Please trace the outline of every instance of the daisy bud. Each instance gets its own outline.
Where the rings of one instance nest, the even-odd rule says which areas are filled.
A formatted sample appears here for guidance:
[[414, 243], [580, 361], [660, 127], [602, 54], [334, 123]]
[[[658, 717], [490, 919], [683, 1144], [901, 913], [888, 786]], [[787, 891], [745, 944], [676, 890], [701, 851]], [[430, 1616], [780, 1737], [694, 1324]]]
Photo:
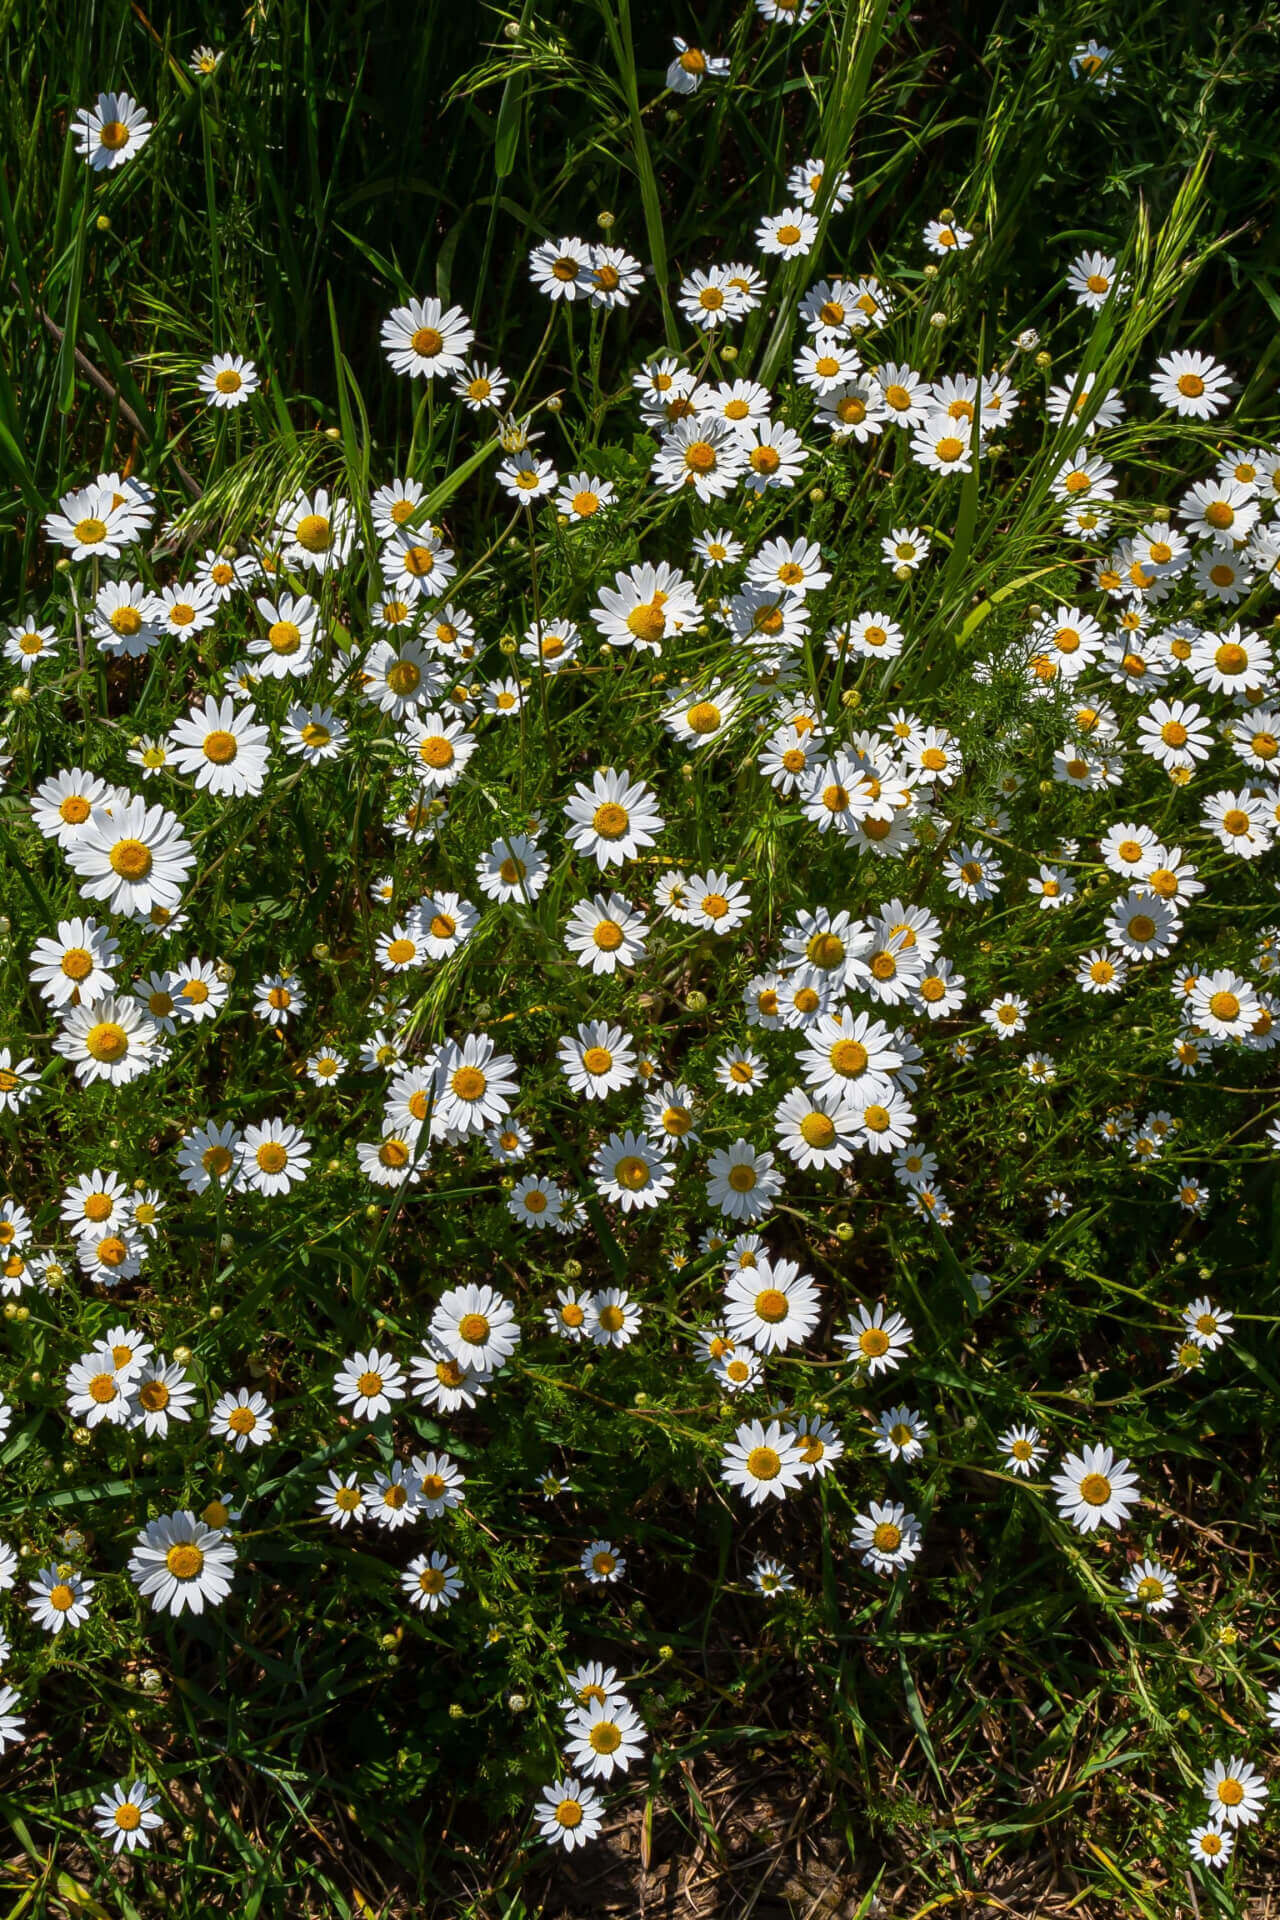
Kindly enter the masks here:
[[843, 1243], [849, 1243], [854, 1237], [854, 1229], [851, 1223], [847, 1221], [840, 1221], [835, 1228], [836, 1238]]
[[11, 1320], [16, 1316], [16, 1305], [12, 1302], [6, 1302], [3, 1311], [4, 1319]]
[[109, 216], [105, 214], [100, 214], [97, 218], [95, 223], [98, 231], [105, 232], [110, 231], [111, 223]]
[[558, 414], [563, 408], [563, 402], [560, 396], [556, 395], [552, 395], [547, 400], [545, 404], [547, 411], [554, 414]]
[[235, 969], [231, 963], [223, 961], [218, 963], [215, 969], [218, 979], [225, 984], [231, 984], [235, 978]]
[[503, 30], [505, 39], [513, 42], [519, 39], [520, 29], [519, 23], [514, 19], [507, 22]]
[[20, 1325], [29, 1319], [29, 1309], [24, 1305], [19, 1305], [16, 1309], [15, 1318]]
[[693, 990], [687, 996], [685, 1002], [686, 1011], [695, 1014], [704, 1013], [707, 1009], [708, 1003], [707, 996], [699, 990]]
[[952, 223], [956, 217], [954, 209], [948, 207], [941, 210], [938, 217], [941, 222], [946, 223]]
[[324, 430], [325, 436], [332, 441], [338, 441], [341, 437], [340, 429], [333, 427]]
[[611, 211], [603, 210], [596, 217], [596, 224], [601, 230], [608, 231], [614, 226], [616, 217]]
[[76, 1427], [72, 1433], [73, 1444], [82, 1448], [89, 1446], [92, 1441], [92, 1435], [89, 1429], [85, 1427]]
[[449, 1717], [454, 1720], [462, 1720], [465, 1716], [465, 1708], [459, 1703], [455, 1702], [450, 1704], [448, 1709]]
[[580, 1278], [583, 1270], [580, 1262], [571, 1257], [564, 1262], [562, 1270], [565, 1278], [572, 1282]]
[[331, 949], [326, 942], [316, 942], [311, 949], [311, 956], [318, 961], [323, 961], [329, 958]]
[[725, 344], [721, 350], [721, 358], [726, 362], [731, 362], [736, 361], [739, 351], [738, 347], [734, 344], [730, 342]]
[[900, 565], [894, 568], [894, 577], [903, 583], [911, 579], [911, 569], [904, 565]]
[[208, 1317], [213, 1322], [219, 1322], [223, 1316], [223, 1309], [220, 1305], [216, 1304], [210, 1307]]
[[8, 698], [11, 704], [15, 706], [24, 706], [29, 703], [32, 696], [30, 687], [23, 683], [19, 683], [10, 690]]
[[820, 487], [815, 487], [810, 490], [808, 498], [813, 505], [820, 505], [826, 498], [825, 491]]
[[173, 1351], [173, 1359], [176, 1364], [183, 1367], [189, 1366], [193, 1357], [193, 1351], [188, 1347], [184, 1345], [176, 1347]]
[[935, 312], [929, 316], [929, 324], [936, 329], [944, 329], [948, 323], [948, 316], [942, 312]]
[[939, 270], [936, 264], [932, 263], [927, 263], [922, 271], [926, 279], [936, 279], [938, 275]]
[[1036, 355], [1035, 364], [1042, 369], [1046, 369], [1053, 365], [1052, 355], [1047, 352], [1041, 352]]

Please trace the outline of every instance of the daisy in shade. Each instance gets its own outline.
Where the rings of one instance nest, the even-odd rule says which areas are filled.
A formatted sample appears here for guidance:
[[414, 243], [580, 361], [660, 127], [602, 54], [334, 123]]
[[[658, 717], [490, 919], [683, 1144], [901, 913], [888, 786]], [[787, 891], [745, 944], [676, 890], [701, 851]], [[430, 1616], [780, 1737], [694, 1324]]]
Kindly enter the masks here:
[[543, 1788], [541, 1799], [533, 1811], [540, 1838], [569, 1852], [596, 1838], [603, 1822], [603, 1809], [595, 1790], [572, 1775], [568, 1775]]
[[130, 797], [125, 803], [113, 803], [111, 811], [97, 805], [72, 844], [63, 848], [87, 898], [104, 902], [112, 911], [145, 919], [156, 906], [172, 912], [179, 904], [184, 880], [195, 863], [195, 854], [177, 818], [160, 806], [148, 807], [143, 799]]
[[626, 1772], [632, 1763], [642, 1757], [646, 1739], [645, 1729], [633, 1707], [618, 1693], [604, 1703], [576, 1708], [567, 1715], [565, 1734], [566, 1751], [575, 1768], [586, 1775], [608, 1779], [615, 1772]]
[[433, 378], [437, 375], [456, 374], [463, 368], [474, 341], [474, 331], [461, 308], [453, 305], [446, 310], [437, 298], [411, 299], [406, 306], [395, 308], [381, 325], [381, 344], [394, 371], [411, 378]]
[[220, 409], [233, 409], [244, 405], [261, 384], [259, 374], [253, 362], [240, 354], [231, 355], [221, 354], [202, 366], [197, 376], [197, 389], [206, 396], [207, 405]]
[[1102, 1525], [1117, 1529], [1123, 1524], [1130, 1509], [1139, 1503], [1138, 1480], [1127, 1459], [1118, 1459], [1109, 1446], [1088, 1445], [1082, 1455], [1070, 1454], [1064, 1459], [1060, 1472], [1052, 1477], [1051, 1483], [1057, 1497], [1059, 1512], [1082, 1533], [1094, 1532]]
[[127, 93], [100, 93], [94, 106], [77, 110], [71, 130], [77, 150], [95, 172], [110, 171], [122, 166], [144, 146], [155, 128], [140, 105]]
[[430, 1324], [430, 1335], [465, 1369], [482, 1376], [500, 1369], [518, 1346], [521, 1336], [512, 1303], [496, 1290], [486, 1285], [467, 1284], [445, 1291], [433, 1312]]
[[793, 1431], [796, 1442], [800, 1446], [806, 1472], [812, 1477], [822, 1478], [832, 1471], [835, 1464], [844, 1454], [844, 1444], [835, 1428], [817, 1415], [800, 1416], [794, 1423]]
[[34, 1579], [28, 1583], [30, 1596], [26, 1603], [37, 1625], [47, 1632], [55, 1636], [68, 1627], [79, 1628], [90, 1615], [89, 1597], [96, 1583], [80, 1575], [68, 1566], [47, 1565], [40, 1570]]
[[1203, 1789], [1208, 1803], [1210, 1818], [1232, 1828], [1251, 1825], [1259, 1820], [1268, 1795], [1265, 1779], [1252, 1765], [1240, 1756], [1233, 1755], [1225, 1761], [1217, 1760], [1203, 1775]]
[[335, 1398], [340, 1408], [349, 1409], [352, 1418], [371, 1422], [392, 1411], [392, 1404], [405, 1398], [404, 1371], [390, 1354], [371, 1349], [366, 1352], [355, 1352], [345, 1360], [335, 1376], [333, 1385]]
[[126, 1848], [131, 1854], [138, 1848], [150, 1850], [149, 1834], [164, 1825], [162, 1817], [154, 1811], [158, 1796], [147, 1792], [145, 1781], [122, 1779], [114, 1784], [93, 1807], [93, 1815], [99, 1836], [110, 1843], [114, 1854]]
[[461, 1505], [464, 1497], [465, 1476], [447, 1453], [431, 1452], [424, 1456], [413, 1455], [410, 1463], [411, 1479], [418, 1509], [426, 1519], [435, 1519]]
[[726, 1445], [722, 1458], [721, 1478], [730, 1486], [742, 1492], [751, 1505], [759, 1505], [770, 1498], [781, 1499], [803, 1484], [806, 1474], [802, 1450], [793, 1433], [775, 1419], [766, 1426], [756, 1419], [739, 1427], [732, 1441]]
[[851, 1544], [861, 1556], [863, 1564], [879, 1574], [895, 1574], [917, 1557], [921, 1549], [921, 1530], [919, 1520], [901, 1504], [892, 1502], [880, 1503], [872, 1501], [866, 1513], [857, 1514], [850, 1538]]
[[331, 1525], [344, 1530], [352, 1521], [364, 1517], [364, 1495], [356, 1479], [345, 1479], [330, 1468], [326, 1483], [317, 1488], [316, 1506], [326, 1517]]
[[1178, 1591], [1175, 1577], [1158, 1561], [1143, 1559], [1128, 1569], [1123, 1584], [1123, 1589], [1129, 1599], [1149, 1613], [1162, 1614], [1171, 1610]]
[[611, 1540], [595, 1540], [582, 1549], [579, 1565], [592, 1586], [614, 1586], [628, 1570], [628, 1564]]
[[674, 1168], [659, 1153], [648, 1139], [627, 1129], [622, 1135], [613, 1132], [606, 1144], [599, 1148], [591, 1164], [591, 1171], [597, 1190], [603, 1198], [621, 1206], [624, 1212], [646, 1210], [657, 1206], [670, 1194], [674, 1181]]
[[420, 1611], [447, 1610], [462, 1591], [463, 1586], [457, 1566], [450, 1563], [448, 1554], [433, 1550], [430, 1554], [415, 1556], [401, 1575], [401, 1587], [410, 1603]]
[[218, 1399], [210, 1419], [210, 1430], [215, 1438], [232, 1446], [237, 1453], [243, 1453], [248, 1446], [259, 1447], [266, 1445], [275, 1433], [268, 1403], [260, 1392], [243, 1388], [229, 1390]]
[[170, 734], [174, 763], [180, 771], [194, 778], [196, 786], [222, 798], [261, 793], [269, 762], [270, 729], [253, 723], [248, 710], [239, 709], [229, 697], [219, 701], [210, 697], [202, 706], [193, 707], [186, 718], [175, 723]]
[[9, 1747], [22, 1743], [26, 1738], [24, 1718], [14, 1710], [20, 1705], [20, 1697], [13, 1687], [6, 1684], [0, 1686], [0, 1755]]
[[883, 1412], [876, 1423], [873, 1442], [875, 1450], [895, 1462], [902, 1460], [912, 1462], [922, 1454], [924, 1440], [929, 1437], [930, 1430], [920, 1413], [904, 1405], [897, 1405]]
[[745, 1341], [763, 1353], [782, 1351], [807, 1339], [817, 1326], [820, 1315], [818, 1288], [812, 1277], [801, 1272], [798, 1263], [761, 1256], [753, 1269], [732, 1273], [726, 1284], [724, 1321], [727, 1329], [735, 1341]]
[[1038, 1468], [1046, 1454], [1038, 1429], [1033, 1426], [1014, 1425], [1001, 1436], [1000, 1443], [1004, 1465], [1011, 1472], [1025, 1478], [1029, 1477], [1034, 1469]]
[[190, 1510], [179, 1510], [148, 1523], [139, 1535], [129, 1561], [129, 1577], [154, 1610], [180, 1616], [184, 1610], [200, 1616], [206, 1607], [219, 1605], [230, 1591], [234, 1574], [235, 1546], [224, 1530], [207, 1525]]

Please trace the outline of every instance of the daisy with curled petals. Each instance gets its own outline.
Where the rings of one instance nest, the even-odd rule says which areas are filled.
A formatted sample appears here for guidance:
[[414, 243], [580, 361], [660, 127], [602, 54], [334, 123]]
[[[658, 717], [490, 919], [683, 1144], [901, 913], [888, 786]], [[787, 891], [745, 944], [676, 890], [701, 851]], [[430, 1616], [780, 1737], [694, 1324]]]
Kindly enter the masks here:
[[619, 966], [631, 968], [645, 957], [648, 925], [632, 904], [615, 892], [579, 902], [571, 912], [564, 938], [565, 947], [575, 955], [579, 966], [596, 974], [613, 974]]
[[859, 1125], [856, 1108], [834, 1087], [817, 1092], [797, 1087], [788, 1091], [775, 1110], [775, 1130], [780, 1149], [801, 1168], [840, 1167], [851, 1161], [859, 1141]]
[[462, 1505], [465, 1476], [448, 1453], [430, 1452], [424, 1456], [414, 1455], [409, 1464], [418, 1511], [427, 1519], [435, 1519]]
[[431, 1336], [464, 1368], [483, 1376], [501, 1369], [522, 1338], [512, 1303], [494, 1288], [469, 1283], [443, 1293], [430, 1319]]
[[411, 378], [428, 378], [457, 372], [463, 367], [474, 342], [474, 331], [462, 309], [454, 305], [446, 310], [437, 298], [411, 299], [406, 306], [396, 308], [381, 322], [381, 344], [394, 371]]
[[345, 1359], [334, 1378], [333, 1388], [338, 1407], [349, 1410], [352, 1418], [371, 1422], [392, 1411], [392, 1404], [405, 1398], [404, 1371], [390, 1354], [371, 1349], [366, 1352], [357, 1351]]
[[238, 1181], [242, 1166], [244, 1146], [242, 1133], [231, 1124], [206, 1123], [186, 1136], [179, 1147], [178, 1156], [179, 1175], [190, 1192], [200, 1195], [212, 1186], [228, 1192]]
[[465, 365], [458, 374], [451, 389], [470, 412], [499, 411], [504, 407], [510, 383], [509, 377], [498, 367], [488, 365], [477, 361]]
[[271, 1197], [288, 1193], [293, 1186], [304, 1181], [310, 1165], [311, 1149], [301, 1130], [280, 1117], [245, 1127], [242, 1139], [242, 1170], [246, 1185], [254, 1191]]
[[419, 1610], [433, 1612], [450, 1607], [461, 1592], [463, 1586], [457, 1566], [449, 1561], [448, 1555], [440, 1551], [433, 1551], [429, 1554], [415, 1556], [401, 1575], [401, 1586], [411, 1604]]
[[237, 1453], [243, 1453], [248, 1446], [262, 1447], [273, 1437], [275, 1429], [271, 1419], [268, 1402], [260, 1392], [243, 1388], [228, 1390], [216, 1402], [210, 1420], [210, 1431], [215, 1438], [232, 1446]]
[[914, 1133], [916, 1122], [914, 1111], [897, 1085], [890, 1079], [870, 1074], [847, 1099], [859, 1145], [876, 1155], [892, 1152], [905, 1145]]
[[498, 482], [510, 498], [529, 507], [536, 501], [552, 494], [560, 482], [558, 470], [550, 460], [540, 458], [534, 449], [527, 445], [512, 454], [497, 470]]
[[954, 252], [966, 250], [973, 243], [974, 235], [953, 221], [935, 220], [927, 222], [923, 232], [924, 244], [929, 252], [940, 258]]
[[95, 172], [111, 171], [123, 165], [145, 145], [154, 129], [144, 110], [128, 93], [100, 92], [94, 107], [77, 110], [71, 132], [78, 152]]
[[708, 1157], [706, 1195], [707, 1203], [730, 1218], [751, 1224], [767, 1216], [783, 1186], [783, 1177], [776, 1167], [773, 1154], [758, 1151], [741, 1136], [728, 1149], [717, 1149]]
[[510, 1216], [528, 1230], [557, 1226], [563, 1212], [564, 1196], [556, 1181], [529, 1174], [518, 1181], [509, 1194], [507, 1203]]
[[270, 680], [304, 676], [311, 668], [318, 628], [319, 610], [309, 594], [294, 595], [285, 593], [274, 600], [264, 596], [256, 600], [255, 604], [266, 628], [266, 633], [249, 638], [247, 649], [255, 671]]
[[91, 1611], [88, 1598], [97, 1583], [78, 1574], [69, 1566], [48, 1565], [40, 1569], [35, 1578], [28, 1583], [30, 1596], [26, 1603], [35, 1621], [44, 1631], [56, 1636], [65, 1628], [79, 1628], [88, 1618]]
[[88, 899], [101, 900], [112, 910], [137, 919], [146, 918], [156, 906], [172, 912], [180, 902], [183, 881], [195, 863], [195, 854], [176, 816], [159, 806], [148, 807], [144, 799], [130, 797], [124, 804], [113, 803], [111, 811], [96, 805], [74, 842], [64, 848], [69, 863], [81, 882], [80, 890]]
[[197, 376], [196, 384], [209, 406], [220, 409], [234, 409], [244, 405], [261, 384], [255, 364], [244, 356], [221, 354], [202, 366]]
[[237, 709], [232, 699], [217, 700], [211, 697], [174, 725], [170, 733], [174, 764], [181, 772], [194, 777], [196, 787], [221, 798], [261, 793], [269, 762], [270, 730], [265, 726], [253, 724], [249, 710]]
[[731, 63], [727, 57], [711, 55], [685, 41], [677, 35], [672, 38], [677, 54], [666, 70], [665, 82], [668, 89], [679, 94], [688, 95], [697, 91], [706, 79], [720, 80], [728, 77]]
[[685, 694], [666, 708], [663, 714], [663, 724], [677, 741], [694, 751], [709, 746], [718, 740], [733, 720], [739, 708], [739, 697], [732, 687], [715, 681], [708, 689]]
[[595, 1790], [572, 1775], [566, 1775], [543, 1788], [541, 1799], [533, 1809], [540, 1839], [570, 1852], [598, 1837], [603, 1820], [603, 1809]]
[[756, 1420], [741, 1425], [723, 1451], [720, 1477], [729, 1486], [741, 1492], [751, 1505], [756, 1506], [771, 1498], [780, 1500], [803, 1484], [806, 1477], [802, 1451], [791, 1431], [775, 1419], [766, 1425]]
[[637, 858], [642, 849], [653, 845], [666, 823], [656, 807], [656, 795], [643, 781], [634, 780], [629, 773], [607, 768], [596, 771], [590, 783], [578, 782], [563, 810], [569, 823], [568, 840], [576, 852], [592, 855], [601, 870]]
[[184, 1610], [200, 1616], [207, 1605], [216, 1606], [226, 1598], [232, 1584], [236, 1554], [234, 1544], [223, 1529], [204, 1524], [191, 1510], [180, 1510], [156, 1519], [142, 1528], [130, 1558], [128, 1569], [131, 1580], [155, 1611], [180, 1616]]
[[375, 1525], [394, 1532], [414, 1521], [417, 1516], [416, 1502], [408, 1471], [401, 1461], [392, 1461], [390, 1472], [376, 1471], [370, 1480], [362, 1483], [361, 1488], [369, 1517]]
[[815, 421], [829, 431], [834, 441], [853, 438], [861, 444], [881, 434], [888, 420], [883, 391], [873, 375], [862, 374], [821, 394]]
[[362, 1142], [357, 1144], [357, 1161], [361, 1171], [376, 1185], [393, 1188], [418, 1180], [431, 1158], [416, 1140], [389, 1129], [379, 1142]]
[[628, 1129], [621, 1135], [614, 1133], [597, 1151], [591, 1164], [591, 1171], [597, 1190], [601, 1197], [621, 1206], [624, 1212], [645, 1210], [658, 1206], [669, 1194], [674, 1183], [674, 1169], [669, 1161], [664, 1160], [648, 1139]]
[[566, 1751], [576, 1770], [591, 1777], [610, 1778], [614, 1772], [626, 1772], [643, 1754], [646, 1736], [643, 1724], [634, 1709], [621, 1693], [617, 1692], [601, 1703], [592, 1703], [572, 1709], [566, 1716], [565, 1739]]
[[92, 919], [74, 919], [58, 922], [56, 937], [38, 939], [31, 953], [30, 977], [46, 1001], [55, 1008], [84, 1001], [92, 1003], [115, 989], [114, 968], [118, 960], [118, 945], [109, 932]]
[[797, 1263], [782, 1259], [774, 1260], [764, 1257], [754, 1270], [733, 1273], [726, 1282], [724, 1322], [733, 1339], [746, 1342], [764, 1354], [782, 1351], [807, 1339], [817, 1326], [820, 1314], [818, 1288], [810, 1275], [802, 1273]]
[[1065, 1457], [1060, 1472], [1052, 1477], [1051, 1484], [1057, 1496], [1059, 1512], [1082, 1533], [1095, 1532], [1102, 1524], [1117, 1530], [1123, 1523], [1130, 1508], [1139, 1503], [1138, 1480], [1127, 1459], [1118, 1459], [1108, 1445], [1087, 1445], [1081, 1455], [1070, 1454]]
[[254, 1015], [266, 1023], [282, 1028], [303, 1011], [307, 1001], [296, 977], [282, 972], [264, 976], [254, 987]]
[[620, 247], [598, 244], [591, 248], [587, 280], [587, 294], [591, 307], [609, 310], [627, 307], [643, 287], [644, 271], [640, 261]]
[[1250, 1825], [1259, 1820], [1268, 1795], [1268, 1789], [1262, 1774], [1241, 1756], [1232, 1755], [1227, 1761], [1217, 1760], [1203, 1775], [1203, 1789], [1208, 1803], [1210, 1818], [1232, 1828]]
[[603, 639], [618, 647], [633, 646], [643, 651], [659, 653], [664, 639], [698, 624], [702, 618], [702, 608], [693, 584], [678, 570], [664, 561], [654, 565], [645, 562], [615, 575], [613, 587], [599, 589], [599, 605], [592, 609], [592, 618]]
[[1100, 311], [1117, 288], [1121, 294], [1127, 291], [1127, 280], [1118, 276], [1116, 260], [1097, 251], [1086, 251], [1073, 259], [1066, 277], [1066, 288], [1075, 296], [1076, 304], [1091, 311]]
[[276, 535], [283, 543], [282, 557], [286, 564], [326, 572], [341, 566], [348, 557], [355, 538], [355, 525], [349, 506], [345, 501], [331, 498], [327, 489], [319, 488], [314, 495], [299, 493], [281, 509], [276, 522]]
[[131, 1854], [139, 1847], [150, 1850], [149, 1834], [164, 1825], [162, 1816], [155, 1812], [157, 1796], [148, 1792], [144, 1780], [126, 1778], [116, 1782], [93, 1807], [93, 1814], [98, 1833], [103, 1840], [111, 1843], [113, 1854], [125, 1849]]
[[694, 1109], [696, 1097], [691, 1089], [682, 1083], [667, 1081], [644, 1095], [643, 1120], [646, 1132], [650, 1138], [674, 1149], [683, 1144], [696, 1144], [699, 1138], [695, 1125]]
[[833, 1470], [835, 1463], [844, 1455], [844, 1444], [837, 1431], [829, 1422], [816, 1415], [806, 1415], [795, 1420], [793, 1427], [794, 1437], [801, 1450], [805, 1470], [808, 1476], [822, 1479]]
[[101, 1079], [115, 1085], [124, 1085], [149, 1071], [155, 1063], [159, 1029], [134, 1000], [107, 995], [99, 1000], [68, 1009], [53, 1049], [72, 1062], [77, 1079], [85, 1086]]
[[917, 1557], [921, 1549], [921, 1530], [919, 1520], [900, 1503], [871, 1501], [867, 1512], [857, 1514], [850, 1538], [851, 1544], [861, 1557], [863, 1565], [880, 1574], [889, 1575], [895, 1574]]

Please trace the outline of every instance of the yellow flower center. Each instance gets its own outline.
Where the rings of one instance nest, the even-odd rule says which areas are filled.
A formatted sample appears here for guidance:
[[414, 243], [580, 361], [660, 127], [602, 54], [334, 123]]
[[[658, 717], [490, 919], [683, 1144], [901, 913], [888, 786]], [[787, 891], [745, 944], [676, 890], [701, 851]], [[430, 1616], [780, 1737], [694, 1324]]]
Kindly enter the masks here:
[[166, 1554], [166, 1568], [177, 1580], [189, 1580], [198, 1576], [204, 1566], [204, 1552], [192, 1542], [182, 1542], [171, 1545]]
[[761, 1446], [751, 1450], [747, 1457], [746, 1466], [748, 1474], [756, 1480], [767, 1481], [776, 1478], [781, 1470], [781, 1460], [779, 1454], [772, 1447]]
[[597, 808], [593, 817], [593, 829], [600, 838], [609, 841], [616, 841], [625, 835], [629, 827], [629, 815], [624, 807], [616, 803], [604, 803]]
[[1201, 377], [1193, 373], [1185, 372], [1177, 378], [1176, 385], [1178, 390], [1184, 397], [1195, 398], [1201, 397], [1205, 390], [1205, 382]]
[[1226, 530], [1233, 525], [1235, 517], [1234, 511], [1230, 504], [1223, 500], [1215, 500], [1206, 507], [1204, 516], [1207, 523], [1217, 530]]
[[803, 1139], [808, 1145], [817, 1149], [825, 1149], [830, 1147], [836, 1139], [836, 1127], [830, 1117], [814, 1109], [801, 1121], [799, 1130]]
[[84, 1043], [87, 1052], [96, 1061], [109, 1064], [120, 1060], [127, 1054], [129, 1043], [127, 1034], [121, 1026], [114, 1022], [99, 1022], [89, 1030]]
[[414, 331], [411, 341], [411, 347], [416, 354], [424, 358], [432, 358], [440, 354], [444, 345], [443, 336], [439, 330], [430, 326], [423, 326]]
[[255, 1157], [260, 1170], [268, 1174], [277, 1174], [283, 1171], [287, 1164], [287, 1150], [281, 1143], [274, 1141], [267, 1141], [258, 1146]]
[[131, 838], [118, 840], [112, 847], [109, 857], [110, 864], [115, 873], [130, 882], [140, 881], [150, 873], [153, 862], [151, 850], [141, 841]]
[[1087, 1505], [1097, 1508], [1105, 1505], [1111, 1497], [1112, 1489], [1110, 1480], [1103, 1474], [1094, 1472], [1085, 1475], [1079, 1486], [1080, 1497]]
[[892, 1522], [881, 1522], [875, 1527], [872, 1538], [875, 1547], [880, 1553], [891, 1554], [898, 1550], [902, 1541], [902, 1530]]
[[232, 368], [224, 368], [215, 376], [214, 383], [215, 389], [221, 394], [232, 394], [240, 390], [243, 384], [242, 378], [239, 372]]
[[223, 730], [214, 730], [207, 735], [203, 743], [203, 751], [206, 758], [215, 765], [225, 765], [235, 759], [238, 749], [238, 743], [234, 733]]
[[103, 123], [99, 135], [99, 144], [110, 151], [119, 151], [127, 145], [130, 137], [128, 127], [120, 120], [112, 120]]
[[641, 1191], [649, 1184], [650, 1170], [645, 1160], [638, 1156], [627, 1156], [618, 1162], [615, 1172], [615, 1176], [619, 1184], [631, 1191]]
[[488, 1340], [490, 1332], [490, 1322], [484, 1314], [477, 1312], [470, 1312], [461, 1317], [458, 1330], [460, 1338], [469, 1345], [482, 1345]]
[[281, 620], [270, 625], [267, 637], [272, 650], [279, 655], [291, 655], [298, 651], [302, 638], [300, 629], [293, 621]]
[[738, 1163], [730, 1168], [728, 1175], [728, 1183], [731, 1189], [739, 1193], [746, 1193], [753, 1190], [758, 1179], [754, 1167], [749, 1163]]
[[295, 542], [308, 552], [319, 553], [326, 551], [332, 543], [332, 533], [330, 521], [320, 514], [312, 513], [304, 516], [300, 519], [295, 530]]

